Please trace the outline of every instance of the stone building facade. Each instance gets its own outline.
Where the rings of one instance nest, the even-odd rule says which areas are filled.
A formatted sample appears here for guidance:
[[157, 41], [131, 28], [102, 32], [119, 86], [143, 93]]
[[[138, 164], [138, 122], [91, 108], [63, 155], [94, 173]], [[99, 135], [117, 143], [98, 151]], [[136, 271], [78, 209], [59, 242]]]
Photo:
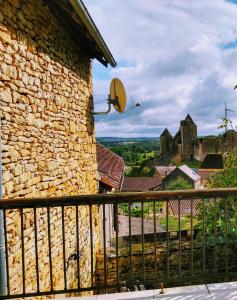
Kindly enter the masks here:
[[164, 154], [169, 153], [172, 151], [172, 142], [173, 138], [171, 134], [167, 128], [166, 128], [160, 136], [160, 155], [162, 156], [163, 152]]
[[199, 138], [195, 140], [194, 147], [194, 158], [200, 161], [204, 160], [207, 154], [223, 154], [227, 153], [232, 150], [237, 148], [237, 132], [234, 130], [229, 130], [220, 136], [212, 136], [204, 138]]
[[[95, 57], [105, 64], [111, 62], [106, 60], [104, 51], [90, 33], [69, 1], [19, 0], [0, 0], [0, 98], [3, 186], [3, 198], [28, 197], [46, 197], [85, 194], [94, 194], [98, 192], [95, 133], [92, 112], [93, 104], [92, 89], [91, 59]], [[8, 212], [7, 224], [8, 250], [10, 266], [10, 289], [13, 294], [22, 290], [20, 227], [21, 225], [19, 211]], [[62, 234], [60, 228], [62, 212], [59, 208], [51, 209], [52, 236], [51, 241], [53, 256], [53, 283], [55, 288], [63, 288], [62, 247]], [[30, 209], [24, 215], [26, 282], [27, 291], [35, 291], [36, 285], [34, 237], [33, 214]], [[90, 253], [89, 208], [79, 208], [80, 231], [81, 273], [81, 287], [90, 285], [90, 262], [88, 258]], [[40, 280], [44, 290], [49, 290], [49, 267], [47, 255], [47, 212], [43, 208], [37, 210], [39, 249]], [[67, 259], [75, 250], [75, 209], [67, 207], [64, 213], [66, 228]], [[100, 245], [100, 230], [98, 208], [93, 208], [93, 224], [95, 255]], [[67, 271], [68, 287], [73, 287], [76, 279], [72, 268]], [[67, 11], [73, 11], [73, 15], [67, 15]], [[67, 29], [73, 28], [74, 34]], [[67, 26], [70, 18], [71, 26]]]
[[180, 124], [181, 140], [181, 152], [182, 158], [183, 160], [188, 159], [192, 159], [194, 154], [194, 141], [196, 140], [197, 136], [197, 127], [195, 123], [193, 121], [190, 115], [188, 114], [185, 119], [186, 120], [182, 120]]
[[[171, 134], [169, 133], [167, 129], [164, 131], [160, 137], [160, 144], [161, 158], [164, 159], [168, 156], [169, 161], [174, 160], [179, 161], [189, 159], [195, 159], [202, 162], [207, 154], [224, 154], [232, 150], [237, 148], [237, 132], [234, 130], [230, 130], [226, 132], [222, 135], [216, 136], [210, 136], [202, 138], [197, 138], [197, 126], [194, 122], [189, 114], [188, 114], [185, 119], [180, 122], [180, 126], [179, 130], [174, 137], [170, 139]], [[166, 149], [166, 151], [163, 150]]]

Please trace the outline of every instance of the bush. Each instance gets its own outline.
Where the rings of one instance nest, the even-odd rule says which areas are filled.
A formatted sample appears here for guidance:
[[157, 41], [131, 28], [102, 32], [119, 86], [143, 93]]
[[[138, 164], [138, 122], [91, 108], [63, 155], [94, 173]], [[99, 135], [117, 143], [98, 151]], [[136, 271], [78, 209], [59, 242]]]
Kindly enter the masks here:
[[193, 187], [191, 183], [190, 183], [182, 177], [180, 176], [178, 176], [177, 179], [174, 180], [168, 183], [165, 187], [166, 190], [183, 190], [192, 189]]

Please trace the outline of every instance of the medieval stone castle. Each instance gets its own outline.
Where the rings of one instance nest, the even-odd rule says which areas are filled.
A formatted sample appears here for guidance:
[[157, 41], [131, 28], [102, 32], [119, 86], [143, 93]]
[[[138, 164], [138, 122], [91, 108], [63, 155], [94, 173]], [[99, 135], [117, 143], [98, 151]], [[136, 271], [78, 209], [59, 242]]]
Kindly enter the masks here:
[[230, 130], [226, 131], [223, 135], [215, 136], [210, 136], [202, 138], [197, 138], [197, 126], [194, 122], [189, 114], [188, 114], [184, 120], [181, 120], [179, 129], [173, 138], [167, 127], [163, 132], [160, 137], [160, 158], [164, 160], [167, 159], [178, 161], [184, 160], [195, 159], [202, 162], [207, 154], [220, 153], [225, 154], [233, 149], [237, 148], [237, 132], [234, 130]]

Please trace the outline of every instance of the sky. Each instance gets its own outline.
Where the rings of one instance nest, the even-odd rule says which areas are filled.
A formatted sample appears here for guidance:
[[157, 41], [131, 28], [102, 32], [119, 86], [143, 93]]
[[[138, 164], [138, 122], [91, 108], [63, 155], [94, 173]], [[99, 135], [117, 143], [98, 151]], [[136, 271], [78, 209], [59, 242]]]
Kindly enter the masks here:
[[95, 22], [114, 57], [117, 63], [117, 68], [106, 68], [94, 59], [93, 64], [93, 79], [94, 107], [95, 111], [103, 111], [107, 109], [106, 103], [111, 79], [117, 77], [121, 79], [126, 89], [127, 97], [127, 108], [132, 107], [138, 100], [141, 104], [141, 108], [129, 111], [124, 114], [120, 114], [113, 110], [108, 116], [95, 116], [96, 136], [133, 137], [158, 137], [166, 127], [174, 134], [178, 131], [180, 121], [189, 113], [198, 126], [198, 135], [205, 135], [222, 133], [217, 127], [220, 123], [220, 117], [224, 115], [224, 102], [233, 112], [229, 113], [234, 127], [237, 126], [237, 90], [233, 89], [237, 81], [237, 0], [102, 0], [84, 0], [90, 14]]

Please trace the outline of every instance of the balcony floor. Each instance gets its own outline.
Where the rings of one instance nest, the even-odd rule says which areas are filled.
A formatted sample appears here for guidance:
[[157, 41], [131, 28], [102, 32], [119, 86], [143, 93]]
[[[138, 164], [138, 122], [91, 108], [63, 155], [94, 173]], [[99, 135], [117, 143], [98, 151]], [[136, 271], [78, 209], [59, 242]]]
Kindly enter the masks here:
[[187, 286], [184, 287], [170, 288], [165, 289], [165, 294], [159, 294], [160, 290], [151, 290], [135, 292], [122, 293], [93, 296], [84, 297], [68, 298], [66, 299], [79, 300], [123, 300], [127, 299], [132, 300], [149, 300], [153, 299], [170, 300], [206, 300], [210, 299], [215, 300], [237, 300], [237, 282], [229, 282], [227, 283], [209, 284], [205, 285]]

